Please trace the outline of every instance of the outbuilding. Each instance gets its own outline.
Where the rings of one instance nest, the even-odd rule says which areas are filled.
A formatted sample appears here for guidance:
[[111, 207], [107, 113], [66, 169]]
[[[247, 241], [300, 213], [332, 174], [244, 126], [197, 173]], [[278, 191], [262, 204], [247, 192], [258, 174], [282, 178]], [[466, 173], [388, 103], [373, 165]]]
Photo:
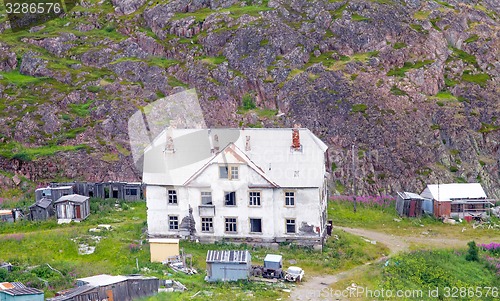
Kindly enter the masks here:
[[251, 267], [251, 256], [248, 250], [209, 250], [207, 253], [206, 263], [207, 273], [205, 280], [209, 282], [222, 281], [231, 281], [244, 280], [249, 279]]
[[171, 238], [158, 238], [156, 239], [149, 239], [150, 248], [151, 262], [162, 262], [166, 261], [168, 257], [175, 256], [179, 256], [179, 239]]
[[44, 292], [38, 289], [27, 287], [23, 284], [19, 282], [5, 282], [0, 284], [0, 301], [44, 301]]
[[396, 200], [396, 210], [400, 216], [411, 217], [421, 217], [423, 212], [432, 213], [432, 200], [424, 198], [416, 193], [406, 192], [398, 192]]
[[75, 194], [63, 196], [58, 199], [55, 203], [58, 223], [68, 223], [72, 221], [79, 222], [87, 218], [90, 214], [90, 206], [89, 197], [84, 196]]
[[54, 208], [51, 200], [46, 198], [42, 198], [34, 204], [29, 207], [30, 213], [30, 219], [34, 221], [39, 221], [49, 219], [49, 218], [54, 216], [55, 214]]

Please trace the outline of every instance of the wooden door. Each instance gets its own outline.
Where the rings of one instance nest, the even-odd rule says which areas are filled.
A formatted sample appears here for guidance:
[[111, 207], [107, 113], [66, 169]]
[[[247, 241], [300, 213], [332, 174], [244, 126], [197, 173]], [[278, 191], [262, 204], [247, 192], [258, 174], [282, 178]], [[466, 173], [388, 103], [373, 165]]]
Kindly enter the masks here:
[[75, 218], [77, 219], [81, 219], [81, 208], [78, 204], [76, 207], [75, 205], [75, 216], [76, 214]]
[[112, 290], [108, 290], [107, 289], [106, 294], [108, 301], [114, 301], [113, 295], [113, 291]]

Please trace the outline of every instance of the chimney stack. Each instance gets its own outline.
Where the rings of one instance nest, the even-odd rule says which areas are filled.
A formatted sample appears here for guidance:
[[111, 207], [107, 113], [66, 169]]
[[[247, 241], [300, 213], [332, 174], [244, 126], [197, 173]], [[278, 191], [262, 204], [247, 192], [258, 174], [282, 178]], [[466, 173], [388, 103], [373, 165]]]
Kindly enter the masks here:
[[299, 132], [300, 124], [295, 124], [293, 129], [292, 132], [292, 149], [296, 150], [300, 150], [301, 149], [300, 138]]

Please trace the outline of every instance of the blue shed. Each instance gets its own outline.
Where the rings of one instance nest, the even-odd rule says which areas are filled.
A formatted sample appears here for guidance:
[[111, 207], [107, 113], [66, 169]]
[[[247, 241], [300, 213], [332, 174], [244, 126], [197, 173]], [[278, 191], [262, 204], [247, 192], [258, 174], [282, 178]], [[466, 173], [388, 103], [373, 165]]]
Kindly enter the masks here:
[[9, 289], [0, 291], [0, 301], [44, 301], [44, 295], [43, 291], [33, 288], [26, 287], [22, 288], [16, 288]]
[[207, 273], [205, 280], [210, 282], [221, 281], [235, 281], [249, 278], [251, 267], [251, 256], [248, 250], [225, 250], [221, 251], [209, 250], [207, 253], [206, 263]]

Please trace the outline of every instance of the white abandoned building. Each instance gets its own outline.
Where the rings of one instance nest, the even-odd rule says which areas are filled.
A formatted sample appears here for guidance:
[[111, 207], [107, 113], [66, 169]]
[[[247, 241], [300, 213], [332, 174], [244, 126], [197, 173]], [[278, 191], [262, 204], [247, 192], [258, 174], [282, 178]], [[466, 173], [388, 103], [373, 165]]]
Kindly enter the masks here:
[[204, 242], [212, 242], [221, 240], [240, 241], [263, 244], [279, 242], [295, 242], [299, 244], [321, 247], [325, 233], [327, 213], [326, 154], [327, 146], [308, 129], [170, 129], [163, 132], [145, 150], [143, 179], [146, 189], [148, 231], [150, 238], [171, 237], [194, 238]]

